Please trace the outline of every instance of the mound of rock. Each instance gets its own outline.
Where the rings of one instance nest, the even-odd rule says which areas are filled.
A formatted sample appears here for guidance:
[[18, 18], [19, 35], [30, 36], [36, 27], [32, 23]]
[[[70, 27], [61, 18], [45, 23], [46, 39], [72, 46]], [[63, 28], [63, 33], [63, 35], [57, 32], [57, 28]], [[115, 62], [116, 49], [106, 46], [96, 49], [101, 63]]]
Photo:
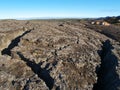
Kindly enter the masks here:
[[[12, 33], [7, 33], [0, 30], [1, 42], [2, 47], [0, 47], [1, 54], [0, 59], [0, 90], [116, 90], [120, 88], [120, 82], [119, 78], [120, 72], [119, 66], [120, 58], [120, 44], [114, 40], [100, 33], [90, 29], [86, 27], [80, 22], [71, 23], [71, 24], [64, 23], [69, 21], [33, 21], [35, 20], [27, 22], [23, 26], [28, 29], [24, 30], [24, 29], [12, 31]], [[22, 23], [19, 20], [17, 24]], [[7, 23], [8, 25], [13, 21]]]

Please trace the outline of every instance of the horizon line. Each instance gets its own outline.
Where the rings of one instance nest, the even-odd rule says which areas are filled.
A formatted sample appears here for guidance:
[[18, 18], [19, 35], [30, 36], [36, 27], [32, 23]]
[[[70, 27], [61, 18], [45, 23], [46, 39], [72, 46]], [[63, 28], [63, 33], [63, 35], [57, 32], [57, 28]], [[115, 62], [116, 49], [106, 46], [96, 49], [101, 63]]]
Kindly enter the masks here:
[[8, 20], [6, 19], [10, 20], [14, 19], [13, 20], [15, 19], [16, 20], [30, 20], [34, 19], [32, 20], [37, 19], [80, 19], [93, 18], [105, 18], [103, 17], [23, 17], [19, 18], [0, 18], [0, 20]]
[[105, 16], [91, 17], [68, 17], [70, 16], [66, 17], [68, 16], [64, 17], [58, 17], [60, 16], [56, 17], [58, 16], [52, 17], [20, 17], [16, 18], [18, 17], [8, 18], [0, 18], [0, 20], [8, 20], [6, 19], [10, 20], [14, 19], [13, 20], [15, 19], [16, 20], [28, 20], [41, 19], [84, 19], [91, 18], [89, 19], [100, 18], [111, 17], [115, 17], [120, 15], [115, 15], [117, 16]]

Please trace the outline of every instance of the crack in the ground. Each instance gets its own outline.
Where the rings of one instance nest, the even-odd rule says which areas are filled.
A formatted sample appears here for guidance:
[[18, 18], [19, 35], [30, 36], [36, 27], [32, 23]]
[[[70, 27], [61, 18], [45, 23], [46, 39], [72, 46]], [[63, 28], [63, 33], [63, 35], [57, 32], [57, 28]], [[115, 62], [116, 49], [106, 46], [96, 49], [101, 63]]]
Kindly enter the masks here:
[[41, 62], [37, 64], [33, 61], [31, 61], [23, 56], [20, 52], [17, 52], [17, 53], [21, 59], [22, 60], [27, 63], [25, 64], [30, 67], [34, 73], [38, 75], [38, 77], [42, 79], [46, 84], [49, 89], [51, 90], [52, 89], [54, 84], [54, 80], [50, 75], [50, 70], [47, 70], [48, 64], [46, 64], [45, 68], [41, 68], [42, 63]]
[[4, 54], [11, 56], [11, 50], [15, 47], [19, 45], [17, 44], [21, 41], [20, 40], [22, 37], [32, 31], [30, 30], [26, 31], [22, 34], [23, 35], [18, 36], [14, 39], [12, 40], [10, 44], [9, 44], [7, 48], [6, 48], [1, 51], [2, 55], [6, 55]]
[[56, 50], [59, 51], [63, 50], [69, 47], [71, 45], [69, 44], [62, 47], [60, 47]]
[[31, 83], [31, 82], [30, 78], [29, 80], [27, 80], [23, 88], [23, 90], [29, 90], [29, 83]]
[[117, 89], [118, 87], [119, 85], [120, 87], [120, 81], [119, 76], [116, 71], [116, 67], [118, 66], [118, 59], [113, 53], [111, 50], [114, 49], [112, 45], [111, 45], [109, 40], [107, 40], [103, 43], [102, 50], [97, 52], [99, 53], [99, 54], [101, 58], [101, 64], [100, 68], [96, 68], [96, 71], [98, 79], [96, 84], [94, 86], [93, 90], [119, 90]]
[[79, 42], [79, 37], [77, 37], [77, 39], [76, 43], [79, 44], [80, 40]]

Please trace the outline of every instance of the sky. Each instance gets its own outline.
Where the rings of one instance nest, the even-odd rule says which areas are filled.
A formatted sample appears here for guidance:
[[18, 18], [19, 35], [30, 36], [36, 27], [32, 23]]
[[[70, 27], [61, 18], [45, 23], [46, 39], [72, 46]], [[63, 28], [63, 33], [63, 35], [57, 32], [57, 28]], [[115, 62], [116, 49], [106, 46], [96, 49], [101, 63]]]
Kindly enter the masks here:
[[99, 17], [112, 16], [116, 16], [120, 15], [120, 0], [0, 0], [0, 19], [8, 19], [25, 18], [90, 18]]

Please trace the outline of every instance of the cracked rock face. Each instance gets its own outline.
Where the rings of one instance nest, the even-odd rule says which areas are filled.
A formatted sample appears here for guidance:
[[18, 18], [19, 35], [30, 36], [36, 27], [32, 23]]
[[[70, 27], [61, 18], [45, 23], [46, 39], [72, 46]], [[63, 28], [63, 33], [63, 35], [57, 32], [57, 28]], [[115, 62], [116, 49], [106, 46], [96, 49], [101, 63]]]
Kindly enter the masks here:
[[[77, 21], [76, 22], [68, 21], [30, 21], [13, 21], [6, 22], [8, 21], [1, 21], [0, 23], [1, 25], [5, 23], [8, 25], [6, 26], [0, 26], [0, 36], [1, 37], [0, 42], [1, 46], [0, 49], [1, 53], [0, 58], [0, 90], [120, 90], [120, 82], [119, 78], [120, 74], [119, 64], [120, 56], [120, 43], [100, 33], [85, 27], [85, 25]], [[1, 30], [6, 28], [8, 26], [15, 30]], [[15, 23], [14, 28], [12, 23]], [[17, 27], [23, 27], [20, 29]]]

